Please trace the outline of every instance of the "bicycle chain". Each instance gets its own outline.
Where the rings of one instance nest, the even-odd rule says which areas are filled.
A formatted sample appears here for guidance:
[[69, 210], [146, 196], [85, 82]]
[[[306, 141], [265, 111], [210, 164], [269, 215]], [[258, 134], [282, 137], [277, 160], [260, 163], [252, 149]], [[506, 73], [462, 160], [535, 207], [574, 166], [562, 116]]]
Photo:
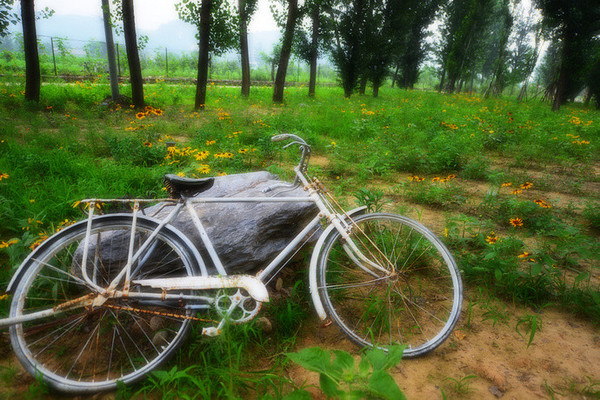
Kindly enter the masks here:
[[142, 309], [135, 308], [133, 307], [112, 305], [108, 304], [104, 304], [103, 307], [119, 310], [126, 311], [131, 311], [135, 312], [151, 314], [156, 315], [177, 318], [185, 320], [191, 320], [203, 322], [214, 323], [218, 323], [218, 321], [200, 318], [192, 316], [174, 313], [169, 313], [157, 311]]

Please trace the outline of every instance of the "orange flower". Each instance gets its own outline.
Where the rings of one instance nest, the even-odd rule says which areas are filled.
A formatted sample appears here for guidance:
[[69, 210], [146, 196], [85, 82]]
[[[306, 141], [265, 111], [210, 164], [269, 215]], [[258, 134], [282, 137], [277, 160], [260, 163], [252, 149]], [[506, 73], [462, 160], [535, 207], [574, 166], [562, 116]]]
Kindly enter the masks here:
[[541, 207], [544, 208], [551, 208], [551, 205], [549, 204], [545, 201], [541, 199], [538, 199], [533, 202], [535, 203]]
[[490, 244], [494, 244], [496, 243], [498, 239], [493, 232], [485, 238], [486, 242]]
[[518, 218], [511, 218], [509, 221], [511, 225], [515, 227], [519, 227], [523, 226], [523, 221], [521, 218], [517, 217]]
[[525, 183], [521, 185], [520, 184], [520, 188], [525, 190], [530, 189], [533, 185], [533, 183], [529, 182], [527, 182]]
[[143, 112], [139, 112], [136, 114], [136, 118], [138, 119], [142, 119], [145, 118], [146, 114]]
[[513, 195], [517, 195], [523, 192], [521, 191], [523, 190], [518, 189], [516, 189], [512, 191], [511, 194]]
[[512, 185], [512, 184], [511, 182], [508, 182], [504, 183], [500, 186], [503, 187], [507, 187]]

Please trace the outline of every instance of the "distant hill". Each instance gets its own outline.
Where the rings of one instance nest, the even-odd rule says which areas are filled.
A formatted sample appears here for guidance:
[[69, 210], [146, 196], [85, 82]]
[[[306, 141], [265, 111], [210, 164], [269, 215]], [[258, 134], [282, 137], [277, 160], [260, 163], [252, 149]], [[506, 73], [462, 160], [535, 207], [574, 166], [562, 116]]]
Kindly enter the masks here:
[[[51, 18], [37, 21], [37, 33], [41, 38], [48, 37], [61, 37], [70, 39], [69, 45], [73, 48], [82, 48], [89, 40], [104, 41], [104, 31], [102, 17], [97, 17], [66, 15], [55, 15]], [[187, 52], [197, 50], [196, 33], [196, 28], [182, 21], [176, 20], [159, 26], [152, 30], [146, 30], [138, 29], [138, 35], [147, 35], [149, 39], [147, 50], [153, 51], [158, 48], [168, 48], [170, 52]], [[273, 47], [282, 35], [277, 31], [266, 31], [249, 33], [249, 47], [250, 57], [252, 61], [258, 60], [260, 52], [270, 53]], [[20, 25], [12, 26], [12, 31], [21, 32]], [[124, 43], [123, 36], [114, 38], [119, 43]], [[236, 57], [235, 52], [227, 57]]]

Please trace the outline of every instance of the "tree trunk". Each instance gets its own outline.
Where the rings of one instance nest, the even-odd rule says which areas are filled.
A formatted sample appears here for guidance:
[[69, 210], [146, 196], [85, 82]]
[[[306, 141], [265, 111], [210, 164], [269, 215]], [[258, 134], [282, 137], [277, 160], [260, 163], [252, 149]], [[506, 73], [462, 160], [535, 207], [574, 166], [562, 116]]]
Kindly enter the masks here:
[[274, 82], [275, 80], [275, 66], [276, 64], [274, 59], [271, 63], [271, 81]]
[[132, 91], [132, 100], [135, 107], [140, 108], [144, 107], [144, 102], [143, 83], [140, 63], [137, 45], [133, 0], [122, 0], [122, 12], [124, 35], [126, 47]]
[[360, 80], [359, 93], [360, 95], [364, 95], [366, 91], [367, 82], [368, 80], [366, 76], [362, 76]]
[[563, 38], [563, 42], [561, 60], [560, 70], [554, 95], [552, 105], [552, 111], [558, 111], [560, 107], [566, 100], [566, 89], [568, 76], [567, 75], [568, 73], [566, 64], [570, 61], [570, 55], [572, 39], [572, 34], [566, 33]]
[[102, 0], [103, 19], [104, 21], [105, 37], [107, 50], [107, 54], [109, 66], [109, 73], [111, 93], [111, 97], [114, 102], [119, 98], [119, 92], [117, 70], [117, 66], [111, 21], [109, 0]]
[[588, 87], [586, 87], [585, 91], [584, 100], [584, 104], [587, 108], [588, 107], [592, 97], [592, 92], [590, 88]]
[[373, 97], [376, 98], [378, 97], [379, 92], [379, 88], [381, 85], [381, 83], [379, 82], [373, 82]]
[[316, 81], [317, 70], [318, 50], [319, 28], [320, 18], [319, 20], [320, 12], [319, 5], [315, 5], [312, 14], [312, 39], [311, 43], [310, 66], [309, 91], [309, 97], [315, 97]]
[[250, 90], [250, 75], [249, 52], [248, 48], [247, 25], [247, 21], [248, 17], [246, 13], [246, 0], [238, 0], [238, 4], [240, 16], [240, 40], [241, 62], [242, 77], [241, 88], [241, 95], [248, 98]]
[[285, 83], [285, 79], [289, 61], [297, 17], [298, 11], [298, 0], [288, 0], [288, 13], [279, 61], [276, 75], [274, 83], [273, 102], [276, 103], [283, 103], [283, 98]]
[[397, 64], [395, 68], [395, 70], [392, 79], [391, 87], [394, 88], [395, 86], [395, 84], [398, 78], [399, 64]]
[[35, 16], [34, 0], [21, 0], [21, 15], [23, 31], [24, 47], [26, 70], [25, 100], [39, 102], [40, 96], [41, 81], [37, 39]]
[[205, 109], [206, 94], [206, 90], [208, 78], [209, 59], [209, 55], [211, 12], [213, 4], [213, 0], [202, 0], [199, 35], [200, 36], [199, 45], [199, 49], [198, 70], [195, 103], [195, 110], [201, 109]]
[[444, 89], [443, 88], [445, 82], [446, 68], [445, 63], [442, 70], [442, 72], [439, 87], [438, 92], [440, 92]]
[[517, 102], [522, 102], [526, 97], [528, 83], [525, 81], [523, 85], [517, 98]]

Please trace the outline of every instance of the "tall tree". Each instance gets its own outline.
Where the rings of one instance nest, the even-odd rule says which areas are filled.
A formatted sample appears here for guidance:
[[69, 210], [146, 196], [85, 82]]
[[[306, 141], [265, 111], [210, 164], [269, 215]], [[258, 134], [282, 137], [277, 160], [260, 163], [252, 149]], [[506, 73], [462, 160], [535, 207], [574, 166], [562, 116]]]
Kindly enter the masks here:
[[195, 108], [196, 110], [205, 108], [206, 98], [206, 90], [208, 74], [210, 35], [210, 27], [211, 13], [213, 4], [213, 0], [202, 0], [201, 13], [200, 11], [199, 48], [198, 69], [196, 93], [195, 98]]
[[111, 93], [111, 97], [113, 101], [117, 100], [119, 96], [118, 77], [115, 48], [114, 44], [111, 17], [109, 0], [102, 0], [103, 22], [104, 20], [105, 37], [107, 50], [107, 54], [109, 66], [109, 73]]
[[521, 87], [516, 101], [522, 101], [526, 98], [529, 81], [533, 73], [539, 57], [539, 50], [541, 45], [542, 25], [539, 21], [541, 17], [534, 4], [530, 3], [528, 7], [519, 2], [513, 14], [515, 15], [514, 34], [510, 46], [512, 50], [509, 60], [510, 68], [509, 79], [509, 84], [513, 84], [521, 83]]
[[469, 68], [476, 64], [477, 59], [480, 55], [479, 48], [488, 24], [493, 7], [494, 0], [455, 0], [447, 4], [445, 11], [446, 18], [442, 31], [442, 70], [440, 86], [440, 90], [444, 89], [449, 92], [455, 91], [459, 82], [465, 78]]
[[513, 18], [509, 8], [509, 0], [502, 0], [496, 4], [493, 16], [495, 23], [496, 38], [498, 45], [498, 50], [495, 59], [493, 73], [489, 84], [484, 94], [484, 98], [490, 95], [499, 95], [503, 90], [506, 84], [509, 53], [508, 45], [513, 23]]
[[396, 71], [395, 76], [400, 73], [398, 84], [399, 87], [412, 89], [417, 81], [419, 76], [419, 69], [425, 57], [426, 51], [426, 46], [425, 39], [427, 35], [427, 28], [432, 22], [441, 4], [444, 0], [404, 0], [396, 3], [393, 13], [393, 24], [392, 28], [394, 44], [394, 63], [396, 67]]
[[0, 0], [0, 39], [8, 34], [8, 29], [11, 24], [15, 24], [19, 21], [19, 17], [12, 9], [14, 0]]
[[256, 9], [257, 4], [257, 0], [238, 0], [239, 24], [240, 47], [242, 76], [241, 91], [242, 96], [247, 97], [249, 96], [250, 88], [250, 65], [249, 60], [248, 37], [247, 26]]
[[365, 28], [366, 20], [365, 12], [367, 7], [366, 0], [339, 0], [328, 8], [328, 14], [331, 21], [334, 34], [334, 40], [332, 45], [331, 56], [334, 65], [340, 77], [345, 97], [350, 97], [356, 88], [363, 68], [364, 58], [361, 58], [364, 44], [363, 35]]
[[290, 58], [296, 24], [298, 16], [298, 0], [287, 0], [287, 18], [282, 41], [281, 51], [274, 83], [273, 98], [273, 103], [282, 103], [285, 85], [285, 79]]
[[210, 61], [211, 55], [219, 55], [228, 50], [235, 47], [239, 37], [233, 12], [227, 0], [181, 0], [175, 6], [181, 20], [193, 24], [197, 27], [197, 37], [199, 45], [198, 68], [195, 102], [195, 109], [200, 110], [205, 108]]
[[40, 97], [41, 81], [40, 69], [37, 39], [34, 0], [21, 0], [21, 16], [23, 33], [26, 70], [25, 100], [39, 102]]
[[535, 0], [542, 13], [544, 23], [551, 31], [552, 37], [560, 43], [560, 67], [552, 102], [552, 110], [557, 110], [577, 88], [576, 80], [581, 80], [583, 72], [585, 53], [596, 35], [600, 32], [600, 3], [596, 0]]
[[140, 61], [137, 44], [137, 40], [135, 22], [135, 18], [133, 4], [133, 0], [122, 0], [122, 10], [123, 28], [128, 62], [130, 75], [130, 79], [132, 91], [132, 100], [135, 107], [140, 108], [145, 106], [144, 100], [143, 83]]

